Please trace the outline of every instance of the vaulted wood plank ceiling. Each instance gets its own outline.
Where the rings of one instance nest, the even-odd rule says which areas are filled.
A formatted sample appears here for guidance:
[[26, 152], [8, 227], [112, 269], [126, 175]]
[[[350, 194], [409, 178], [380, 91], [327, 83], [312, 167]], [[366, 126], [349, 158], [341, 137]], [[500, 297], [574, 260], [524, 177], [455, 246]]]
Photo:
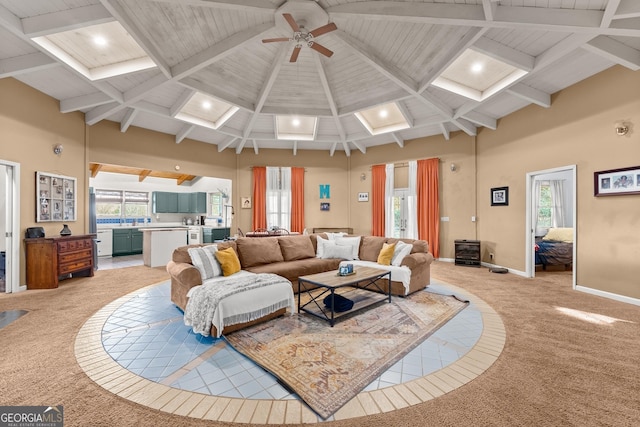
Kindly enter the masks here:
[[[61, 112], [82, 111], [89, 126], [104, 120], [119, 121], [122, 133], [134, 125], [175, 135], [176, 144], [187, 138], [216, 145], [218, 150], [254, 150], [258, 155], [261, 148], [324, 150], [349, 156], [354, 149], [365, 153], [368, 147], [384, 144], [403, 146], [408, 139], [461, 131], [474, 136], [479, 126], [496, 130], [498, 119], [530, 104], [549, 109], [553, 93], [617, 64], [637, 71], [640, 67], [640, 1], [630, 0], [464, 0], [365, 1], [345, 0], [61, 0], [0, 0], [0, 77], [15, 78], [59, 100]], [[289, 128], [312, 118], [311, 131], [285, 132], [276, 125], [290, 119]], [[400, 113], [401, 122], [389, 124], [382, 107]]]

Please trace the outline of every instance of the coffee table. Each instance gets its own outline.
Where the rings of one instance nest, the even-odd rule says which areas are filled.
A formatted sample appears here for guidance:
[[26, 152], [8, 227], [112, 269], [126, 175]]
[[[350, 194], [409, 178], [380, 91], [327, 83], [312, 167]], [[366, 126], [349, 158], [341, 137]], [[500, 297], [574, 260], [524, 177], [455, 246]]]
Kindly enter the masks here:
[[[328, 321], [332, 328], [338, 318], [348, 316], [377, 304], [386, 301], [391, 302], [391, 271], [370, 267], [356, 267], [353, 274], [342, 276], [338, 274], [338, 270], [303, 276], [298, 277], [298, 312], [304, 312]], [[336, 293], [354, 300], [354, 305], [351, 310], [343, 312], [336, 312], [334, 302]], [[389, 285], [386, 293], [377, 282], [386, 277]], [[330, 308], [324, 306], [323, 299], [326, 295], [330, 295], [332, 303]], [[303, 294], [308, 296], [308, 300], [302, 303]], [[384, 294], [384, 298], [375, 297], [381, 293]]]

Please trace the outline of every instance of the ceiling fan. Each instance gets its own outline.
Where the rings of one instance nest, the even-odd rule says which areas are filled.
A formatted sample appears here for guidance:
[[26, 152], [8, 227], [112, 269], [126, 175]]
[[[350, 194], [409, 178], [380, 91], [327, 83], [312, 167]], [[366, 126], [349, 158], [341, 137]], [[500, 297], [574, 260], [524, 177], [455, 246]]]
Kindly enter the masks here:
[[329, 23], [310, 31], [306, 30], [303, 25], [299, 25], [290, 13], [283, 13], [283, 16], [294, 31], [293, 37], [289, 38], [283, 37], [279, 38], [263, 39], [263, 43], [295, 41], [296, 45], [290, 58], [290, 62], [296, 62], [302, 46], [305, 45], [328, 57], [333, 56], [333, 51], [330, 50], [316, 42], [314, 39], [319, 36], [338, 29], [335, 23]]

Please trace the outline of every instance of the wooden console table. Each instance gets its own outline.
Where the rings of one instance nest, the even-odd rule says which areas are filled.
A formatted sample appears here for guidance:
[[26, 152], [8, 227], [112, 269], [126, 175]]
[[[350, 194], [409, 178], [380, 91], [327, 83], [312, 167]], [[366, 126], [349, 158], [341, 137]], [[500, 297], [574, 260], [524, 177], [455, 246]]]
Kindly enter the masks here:
[[94, 276], [94, 244], [95, 234], [82, 235], [47, 238], [36, 238], [24, 239], [26, 251], [26, 281], [28, 289], [52, 289], [58, 287], [59, 280], [71, 276]]

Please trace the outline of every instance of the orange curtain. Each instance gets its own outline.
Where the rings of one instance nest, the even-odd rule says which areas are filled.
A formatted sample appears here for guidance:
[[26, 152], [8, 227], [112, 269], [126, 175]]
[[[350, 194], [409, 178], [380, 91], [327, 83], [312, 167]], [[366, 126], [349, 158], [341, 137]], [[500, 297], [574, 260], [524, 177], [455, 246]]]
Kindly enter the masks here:
[[385, 165], [374, 165], [372, 168], [372, 195], [371, 199], [372, 203], [372, 235], [385, 237], [385, 182], [386, 176], [385, 169]]
[[266, 167], [253, 167], [253, 207], [252, 230], [255, 230], [261, 228], [266, 228]]
[[289, 231], [302, 233], [304, 229], [304, 168], [292, 167], [291, 170], [291, 230]]
[[439, 161], [438, 157], [433, 159], [417, 160], [417, 188], [418, 222], [418, 235], [419, 239], [428, 241], [430, 251], [436, 259], [439, 257], [439, 179], [438, 175]]

